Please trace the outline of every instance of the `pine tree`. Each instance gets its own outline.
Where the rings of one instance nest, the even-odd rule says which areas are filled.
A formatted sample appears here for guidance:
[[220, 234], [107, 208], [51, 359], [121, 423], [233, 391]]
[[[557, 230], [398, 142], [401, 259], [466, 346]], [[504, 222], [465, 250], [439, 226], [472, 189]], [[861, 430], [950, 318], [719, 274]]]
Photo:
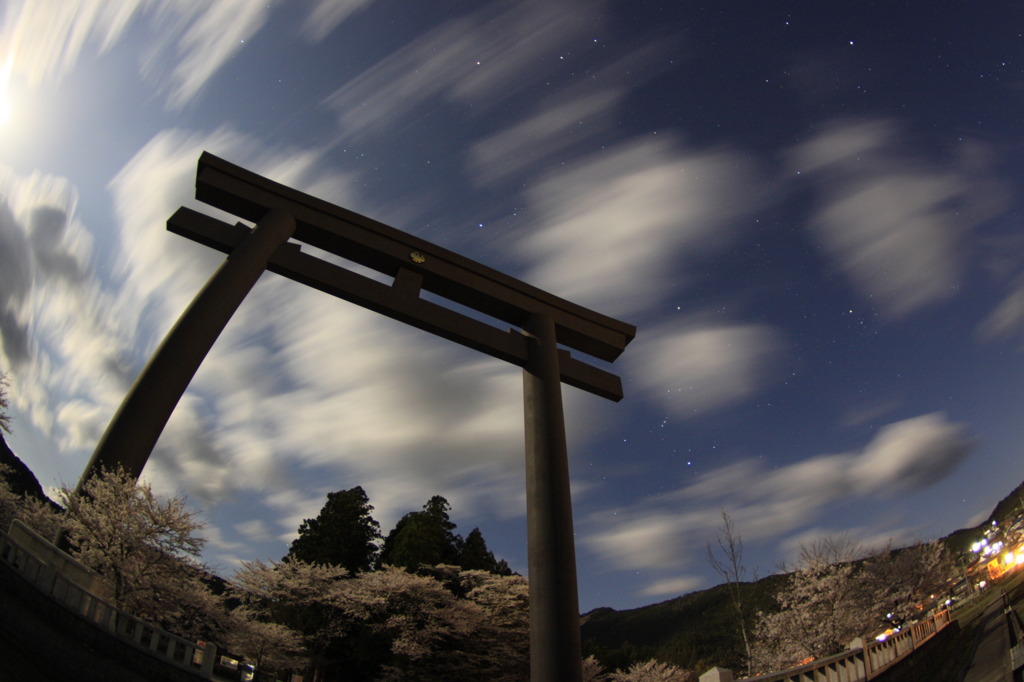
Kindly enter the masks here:
[[511, 570], [504, 560], [497, 561], [494, 555], [487, 547], [480, 528], [474, 528], [462, 544], [462, 549], [459, 557], [458, 564], [463, 570], [481, 570], [500, 575], [511, 575]]
[[379, 565], [391, 565], [414, 570], [423, 565], [431, 566], [441, 564], [458, 565], [463, 543], [461, 538], [454, 533], [456, 526], [449, 518], [450, 505], [444, 497], [435, 494], [424, 506], [422, 511], [407, 513], [385, 539], [379, 559]]
[[304, 520], [298, 530], [299, 535], [292, 543], [285, 561], [297, 560], [313, 564], [323, 564], [340, 567], [354, 573], [370, 570], [374, 564], [381, 536], [379, 524], [370, 516], [373, 510], [363, 489], [358, 486], [351, 489], [328, 494], [326, 503], [316, 518]]

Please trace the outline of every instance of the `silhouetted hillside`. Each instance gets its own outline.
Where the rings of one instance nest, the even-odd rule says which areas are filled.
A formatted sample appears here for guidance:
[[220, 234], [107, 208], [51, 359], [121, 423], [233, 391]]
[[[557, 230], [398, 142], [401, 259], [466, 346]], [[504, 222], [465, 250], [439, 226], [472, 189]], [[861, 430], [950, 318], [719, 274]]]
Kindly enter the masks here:
[[[739, 657], [742, 647], [741, 636], [725, 584], [710, 589], [691, 593], [663, 602], [624, 611], [601, 607], [581, 617], [584, 655], [593, 654], [609, 668], [624, 668], [635, 662], [654, 658], [700, 672], [716, 665], [736, 670], [743, 667]], [[984, 529], [995, 519], [1001, 527], [1011, 525], [1024, 511], [1024, 484], [1023, 482], [997, 504], [986, 520], [977, 526], [954, 531], [941, 539], [956, 556], [970, 550], [970, 545], [980, 538]], [[783, 583], [784, 575], [772, 575], [756, 582], [743, 584], [744, 601], [749, 604], [751, 613], [771, 608], [773, 596]]]
[[977, 526], [956, 530], [942, 539], [952, 551], [959, 554], [967, 552], [972, 544], [980, 539], [982, 532], [990, 526], [994, 520], [1000, 527], [1008, 527], [1024, 513], [1024, 481], [998, 502], [989, 516]]
[[10, 467], [11, 471], [6, 479], [13, 492], [19, 495], [27, 494], [43, 501], [49, 501], [35, 476], [31, 471], [11, 450], [0, 432], [0, 464], [5, 464]]
[[[654, 658], [693, 670], [702, 671], [715, 665], [737, 668], [742, 666], [737, 657], [743, 646], [735, 614], [724, 584], [709, 589], [691, 593], [653, 605], [622, 611], [606, 608], [596, 609], [582, 617], [582, 633], [585, 654], [593, 654], [609, 668], [623, 668], [634, 662]], [[742, 599], [750, 608], [750, 613], [770, 608], [774, 595], [784, 580], [783, 576], [773, 575], [755, 582], [742, 584]]]

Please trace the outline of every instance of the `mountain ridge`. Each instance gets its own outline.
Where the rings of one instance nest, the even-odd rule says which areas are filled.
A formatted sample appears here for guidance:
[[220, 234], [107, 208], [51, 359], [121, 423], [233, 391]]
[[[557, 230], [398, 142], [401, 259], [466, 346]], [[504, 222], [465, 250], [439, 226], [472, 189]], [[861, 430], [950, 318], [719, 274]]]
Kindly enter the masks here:
[[[726, 583], [684, 594], [668, 600], [621, 611], [608, 607], [598, 607], [580, 616], [584, 655], [594, 654], [606, 667], [624, 669], [633, 663], [653, 658], [700, 672], [717, 665], [732, 669], [742, 668], [740, 656], [742, 645]], [[958, 529], [940, 538], [954, 555], [963, 555], [994, 519], [1001, 527], [1024, 512], [1024, 481], [997, 503], [987, 518], [976, 526]], [[774, 574], [755, 581], [740, 583], [741, 599], [755, 612], [769, 608], [775, 594], [785, 579], [785, 574]]]

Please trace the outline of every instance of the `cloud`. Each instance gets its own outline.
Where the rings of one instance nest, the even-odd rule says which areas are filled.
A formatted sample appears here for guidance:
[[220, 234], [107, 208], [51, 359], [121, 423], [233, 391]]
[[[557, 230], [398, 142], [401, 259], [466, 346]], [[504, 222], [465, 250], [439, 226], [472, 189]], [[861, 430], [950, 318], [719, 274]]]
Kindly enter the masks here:
[[351, 15], [371, 4], [372, 0], [317, 0], [301, 28], [305, 36], [314, 41], [319, 41], [325, 38]]
[[146, 3], [140, 0], [111, 3], [100, 0], [68, 0], [57, 3], [41, 3], [28, 0], [14, 0], [6, 5], [0, 42], [12, 61], [12, 72], [23, 77], [33, 86], [46, 80], [59, 78], [71, 70], [88, 42], [97, 42], [100, 50], [107, 49], [120, 38], [127, 26]]
[[[169, 104], [174, 108], [180, 108], [192, 100], [211, 77], [232, 57], [240, 51], [245, 41], [261, 29], [268, 19], [270, 4], [248, 0], [216, 0], [197, 4], [186, 10], [186, 25], [175, 41], [178, 60], [172, 71], [171, 78], [174, 84], [169, 95]], [[161, 7], [163, 11], [182, 11], [181, 2]]]
[[665, 325], [649, 330], [637, 340], [628, 357], [631, 375], [637, 382], [637, 388], [645, 392], [679, 416], [690, 417], [716, 410], [743, 401], [765, 386], [771, 379], [785, 346], [779, 332], [765, 325], [708, 323], [694, 321]]
[[286, 184], [299, 186], [328, 200], [346, 203], [351, 177], [325, 170], [318, 152], [270, 145], [226, 127], [209, 132], [196, 132], [173, 129], [160, 132], [139, 150], [109, 183], [120, 228], [121, 246], [118, 273], [132, 283], [122, 304], [131, 308], [121, 312], [135, 318], [155, 320], [165, 330], [187, 305], [223, 259], [223, 255], [167, 232], [166, 220], [180, 206], [184, 205], [233, 223], [236, 218], [199, 202], [194, 197], [196, 166], [200, 153], [208, 151]]
[[702, 586], [705, 582], [703, 578], [688, 576], [679, 576], [681, 577], [670, 578], [657, 581], [649, 585], [639, 592], [644, 595], [657, 597], [669, 595], [676, 595], [685, 594], [693, 591]]
[[655, 140], [633, 141], [582, 159], [564, 170], [547, 176], [528, 191], [527, 198], [541, 228], [519, 239], [517, 250], [532, 264], [526, 280], [565, 298], [612, 315], [634, 315], [654, 306], [665, 294], [671, 271], [676, 283], [681, 267], [730, 242], [734, 234], [733, 220], [760, 205], [760, 192], [747, 163], [738, 155], [725, 150], [688, 153], [677, 148], [672, 139], [659, 138]]
[[1018, 279], [1010, 288], [1009, 292], [983, 321], [979, 327], [978, 332], [983, 338], [1004, 338], [1024, 335], [1024, 277]]
[[561, 162], [580, 152], [592, 149], [596, 137], [609, 134], [628, 94], [661, 73], [665, 63], [666, 46], [658, 42], [649, 43], [617, 60], [593, 70], [587, 79], [568, 84], [554, 95], [538, 99], [532, 112], [504, 129], [476, 142], [468, 152], [468, 172], [477, 184], [487, 185], [509, 180], [511, 176], [536, 174]]
[[863, 494], [878, 494], [893, 495], [927, 488], [951, 474], [973, 448], [973, 441], [967, 434], [963, 426], [947, 422], [942, 414], [930, 414], [895, 423], [883, 428], [857, 459], [852, 474]]
[[76, 217], [77, 190], [63, 178], [39, 173], [21, 175], [7, 168], [0, 168], [0, 332], [2, 336], [1, 366], [10, 371], [17, 390], [11, 392], [13, 404], [35, 425], [64, 446], [79, 447], [81, 439], [95, 432], [93, 403], [111, 400], [119, 393], [117, 369], [125, 347], [115, 322], [102, 312], [110, 307], [110, 298], [91, 278], [92, 236]]
[[474, 180], [482, 184], [490, 184], [516, 174], [561, 151], [584, 144], [596, 133], [594, 119], [604, 120], [610, 117], [612, 107], [625, 95], [623, 89], [616, 88], [580, 95], [575, 98], [554, 102], [542, 107], [540, 112], [504, 130], [476, 143], [470, 151], [469, 167]]
[[327, 101], [336, 111], [343, 130], [349, 135], [377, 132], [385, 129], [415, 109], [439, 97], [484, 108], [495, 106], [545, 78], [558, 69], [557, 52], [592, 29], [592, 11], [574, 2], [549, 2], [545, 0], [529, 0], [518, 3], [490, 3], [473, 13], [441, 25], [394, 53], [335, 92]]
[[[998, 187], [987, 182], [975, 154], [969, 152], [942, 167], [904, 151], [899, 128], [891, 121], [837, 122], [790, 152], [789, 169], [806, 177], [820, 198], [820, 206], [810, 222], [810, 230], [864, 299], [878, 305], [889, 318], [899, 318], [955, 294], [962, 268], [960, 242], [964, 234], [1003, 203]], [[965, 209], [984, 205], [982, 212]]]
[[[793, 464], [767, 469], [752, 459], [706, 473], [694, 483], [673, 492], [639, 501], [630, 508], [602, 512], [587, 519], [584, 542], [619, 569], [676, 570], [692, 562], [693, 548], [703, 546], [714, 529], [721, 525], [720, 509], [726, 508], [747, 541], [787, 536], [775, 543], [784, 547], [789, 540], [804, 538], [826, 509], [855, 498], [882, 497], [923, 490], [950, 475], [973, 449], [973, 442], [962, 425], [949, 422], [943, 414], [933, 413], [886, 425], [858, 452], [815, 456]], [[862, 529], [857, 534], [876, 542], [885, 531]]]
[[[12, 73], [23, 78], [31, 85], [61, 78], [71, 71], [82, 54], [91, 44], [100, 52], [107, 50], [124, 37], [130, 27], [139, 25], [139, 18], [146, 17], [152, 21], [154, 33], [149, 40], [150, 54], [140, 62], [143, 72], [153, 72], [156, 64], [169, 59], [173, 65], [169, 73], [168, 104], [179, 109], [193, 99], [216, 72], [221, 69], [268, 20], [271, 4], [246, 0], [211, 0], [195, 3], [172, 0], [120, 0], [116, 2], [101, 0], [66, 0], [40, 3], [27, 0], [15, 0], [7, 5], [0, 42], [12, 59]], [[338, 18], [338, 9], [328, 2], [321, 2], [313, 11], [322, 18], [334, 20]]]
[[252, 520], [236, 524], [234, 527], [236, 531], [243, 536], [255, 542], [265, 542], [274, 539], [272, 531], [268, 525], [263, 520], [257, 519]]

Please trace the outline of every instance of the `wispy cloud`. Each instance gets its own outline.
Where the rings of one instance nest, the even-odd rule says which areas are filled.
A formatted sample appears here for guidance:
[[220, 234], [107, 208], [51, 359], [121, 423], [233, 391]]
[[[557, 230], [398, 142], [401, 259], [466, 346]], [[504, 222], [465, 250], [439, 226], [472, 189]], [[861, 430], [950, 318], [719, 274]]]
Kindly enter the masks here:
[[607, 140], [628, 94], [663, 71], [665, 46], [654, 41], [590, 73], [588, 78], [572, 82], [533, 103], [521, 119], [475, 143], [468, 152], [468, 171], [475, 183], [484, 185], [495, 184], [517, 176], [537, 175], [578, 155], [583, 151], [592, 151], [594, 139], [603, 138]]
[[1024, 277], [1020, 277], [1012, 284], [1010, 290], [983, 321], [978, 330], [981, 335], [986, 338], [1003, 338], [1024, 336]]
[[691, 321], [666, 325], [646, 331], [631, 349], [628, 361], [636, 387], [679, 416], [693, 417], [737, 403], [748, 398], [770, 382], [784, 352], [785, 344], [779, 331], [764, 325], [715, 323]]
[[735, 234], [735, 218], [759, 207], [762, 195], [750, 167], [740, 156], [727, 150], [687, 152], [670, 139], [631, 141], [607, 151], [584, 158], [539, 182], [528, 191], [528, 202], [540, 220], [540, 228], [522, 239], [517, 249], [533, 264], [526, 279], [563, 297], [613, 315], [639, 313], [657, 304], [665, 295], [670, 270], [677, 285], [688, 264], [729, 243]]
[[[155, 32], [150, 41], [150, 55], [139, 62], [144, 72], [151, 72], [157, 64], [169, 58], [172, 65], [165, 86], [169, 105], [178, 109], [192, 100], [215, 73], [244, 47], [244, 43], [267, 23], [273, 3], [244, 0], [212, 0], [196, 3], [173, 0], [121, 0], [114, 2], [99, 0], [63, 0], [59, 2], [33, 2], [29, 0], [14, 0], [7, 3], [0, 40], [0, 56], [11, 59], [12, 72], [32, 85], [61, 78], [71, 71], [85, 50], [90, 48], [103, 52], [125, 37], [128, 28], [147, 19], [151, 21]], [[341, 21], [337, 3], [320, 2], [313, 12], [326, 21]]]
[[302, 31], [307, 38], [316, 41], [321, 41], [350, 16], [370, 5], [373, 0], [316, 0], [312, 9], [303, 24]]
[[146, 3], [140, 0], [111, 3], [100, 0], [68, 0], [64, 2], [39, 3], [28, 0], [13, 0], [5, 5], [3, 28], [0, 37], [0, 47], [11, 61], [13, 73], [26, 79], [30, 85], [59, 77], [70, 71], [87, 44], [95, 42], [99, 50], [105, 50], [117, 41], [134, 17], [142, 11]]
[[[169, 104], [174, 108], [180, 108], [192, 100], [211, 77], [232, 57], [242, 49], [243, 43], [265, 25], [270, 13], [270, 3], [247, 0], [217, 0], [191, 6], [191, 16], [184, 13], [184, 28], [176, 40], [177, 62], [170, 76], [174, 86], [168, 96]], [[182, 3], [173, 3], [162, 10], [181, 12]]]
[[573, 39], [584, 36], [591, 30], [594, 13], [573, 2], [549, 2], [545, 0], [528, 0], [518, 3], [490, 3], [470, 14], [439, 26], [388, 57], [345, 85], [329, 98], [345, 134], [352, 135], [383, 130], [419, 107], [437, 98], [469, 104], [485, 109], [516, 96], [518, 92], [544, 79], [559, 68], [559, 50]]
[[902, 142], [901, 130], [892, 121], [836, 122], [814, 138], [792, 150], [789, 170], [810, 179], [821, 204], [809, 223], [813, 233], [861, 295], [894, 319], [954, 295], [963, 269], [960, 243], [964, 233], [990, 215], [1002, 201], [999, 187], [983, 184], [976, 154], [967, 153], [964, 158], [953, 157], [951, 165], [944, 167], [913, 155]]
[[2, 167], [0, 174], [0, 331], [2, 335], [2, 366], [11, 372], [18, 389], [11, 394], [15, 405], [32, 423], [66, 447], [75, 447], [96, 430], [87, 422], [94, 418], [93, 401], [117, 394], [122, 377], [118, 373], [125, 348], [116, 324], [106, 312], [112, 301], [91, 279], [92, 236], [76, 217], [77, 191], [63, 178], [37, 173], [24, 176]]
[[704, 582], [703, 578], [691, 576], [683, 576], [679, 577], [671, 578], [656, 581], [642, 590], [641, 594], [648, 596], [659, 597], [670, 595], [679, 595], [694, 591], [702, 586]]
[[599, 126], [594, 120], [609, 118], [614, 106], [625, 93], [620, 89], [609, 89], [541, 106], [541, 111], [507, 129], [478, 142], [470, 151], [470, 172], [478, 183], [488, 184], [518, 173], [563, 150], [585, 144]]
[[[754, 460], [747, 460], [704, 474], [694, 483], [676, 491], [643, 500], [629, 508], [604, 511], [586, 520], [586, 543], [619, 569], [681, 570], [692, 563], [695, 547], [701, 548], [721, 524], [720, 509], [727, 508], [737, 528], [746, 540], [773, 538], [801, 538], [812, 529], [826, 508], [850, 499], [889, 496], [925, 489], [950, 475], [973, 449], [973, 440], [962, 425], [950, 422], [943, 414], [933, 413], [889, 424], [858, 452], [818, 456], [769, 470]], [[888, 529], [861, 529], [865, 538], [883, 535]], [[903, 533], [897, 529], [888, 535]]]

